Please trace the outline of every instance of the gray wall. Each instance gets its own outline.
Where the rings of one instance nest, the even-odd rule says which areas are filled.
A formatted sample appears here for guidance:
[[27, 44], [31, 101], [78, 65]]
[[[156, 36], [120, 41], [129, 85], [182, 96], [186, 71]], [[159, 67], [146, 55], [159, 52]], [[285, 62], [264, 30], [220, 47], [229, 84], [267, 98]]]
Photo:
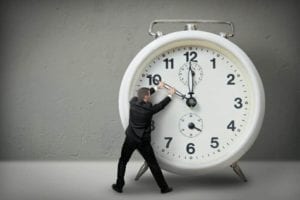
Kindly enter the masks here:
[[[266, 116], [260, 135], [252, 148], [243, 159], [300, 159], [300, 152], [298, 146], [300, 142], [299, 107], [300, 94], [299, 67], [299, 27], [299, 1], [285, 1], [263, 0], [259, 1], [207, 0], [125, 1], [108, 0], [110, 1], [1, 1], [0, 12], [1, 28], [0, 91], [1, 95], [0, 108], [0, 160], [85, 160], [118, 159], [124, 136], [118, 113], [118, 92], [122, 76], [131, 60], [140, 49], [153, 39], [147, 35], [148, 24], [153, 20], [162, 18], [205, 19], [221, 19], [233, 21], [236, 27], [236, 36], [231, 40], [247, 52], [257, 67], [264, 83], [266, 95]], [[135, 158], [140, 158], [136, 153]]]

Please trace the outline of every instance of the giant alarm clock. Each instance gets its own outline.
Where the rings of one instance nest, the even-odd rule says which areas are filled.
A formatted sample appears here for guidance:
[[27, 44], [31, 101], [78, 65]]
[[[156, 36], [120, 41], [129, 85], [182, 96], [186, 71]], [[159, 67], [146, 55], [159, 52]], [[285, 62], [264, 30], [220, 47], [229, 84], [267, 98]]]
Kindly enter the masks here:
[[[158, 161], [162, 169], [179, 174], [200, 174], [219, 169], [229, 166], [238, 161], [251, 147], [258, 135], [263, 121], [265, 106], [264, 90], [261, 79], [253, 63], [243, 50], [227, 38], [232, 35], [224, 33], [220, 35], [195, 29], [197, 24], [203, 22], [214, 23], [219, 21], [183, 21], [158, 21], [151, 22], [150, 33], [157, 38], [151, 42], [138, 52], [127, 68], [122, 80], [119, 93], [119, 113], [123, 127], [127, 128], [129, 117], [129, 102], [140, 87], [154, 87], [161, 81], [165, 82], [167, 87], [174, 87], [177, 92], [170, 103], [165, 109], [153, 116], [151, 139], [151, 143]], [[152, 26], [160, 22], [194, 22], [186, 24], [187, 29], [163, 35], [159, 32], [153, 33]], [[153, 103], [157, 103], [167, 95], [167, 89], [161, 89], [151, 96]]]

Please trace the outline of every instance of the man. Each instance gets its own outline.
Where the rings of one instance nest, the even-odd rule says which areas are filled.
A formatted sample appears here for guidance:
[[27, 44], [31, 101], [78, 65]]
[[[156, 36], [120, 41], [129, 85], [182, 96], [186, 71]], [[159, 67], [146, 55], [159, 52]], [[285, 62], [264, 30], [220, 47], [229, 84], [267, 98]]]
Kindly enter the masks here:
[[157, 104], [153, 105], [150, 101], [150, 97], [156, 90], [164, 87], [164, 83], [160, 81], [158, 87], [152, 88], [141, 88], [138, 90], [137, 97], [133, 97], [130, 102], [130, 109], [129, 124], [126, 130], [126, 136], [121, 152], [121, 156], [119, 160], [118, 165], [117, 179], [116, 184], [113, 184], [112, 187], [116, 192], [122, 193], [122, 190], [125, 183], [124, 178], [126, 166], [134, 150], [138, 150], [143, 157], [147, 163], [162, 193], [167, 193], [172, 191], [172, 188], [169, 187], [165, 180], [161, 170], [158, 164], [153, 151], [152, 147], [150, 143], [151, 139], [151, 126], [152, 116], [156, 113], [163, 109], [171, 100], [172, 95], [176, 92], [174, 88], [170, 88], [168, 92], [168, 96], [161, 101]]

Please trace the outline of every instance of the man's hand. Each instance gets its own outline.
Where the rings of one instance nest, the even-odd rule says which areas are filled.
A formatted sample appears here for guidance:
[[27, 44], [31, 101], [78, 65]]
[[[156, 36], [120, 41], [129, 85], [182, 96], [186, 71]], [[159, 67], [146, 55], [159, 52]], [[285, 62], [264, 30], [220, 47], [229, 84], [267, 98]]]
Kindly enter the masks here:
[[164, 82], [160, 81], [158, 87], [160, 89], [161, 89], [165, 86]]
[[171, 87], [170, 89], [169, 87], [168, 94], [173, 96], [176, 92], [176, 90], [175, 89]]

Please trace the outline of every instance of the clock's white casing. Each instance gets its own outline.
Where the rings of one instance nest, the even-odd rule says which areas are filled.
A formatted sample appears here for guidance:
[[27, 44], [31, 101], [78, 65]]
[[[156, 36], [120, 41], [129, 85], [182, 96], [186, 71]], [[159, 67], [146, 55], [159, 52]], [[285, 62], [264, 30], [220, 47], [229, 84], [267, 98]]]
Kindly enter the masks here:
[[165, 170], [180, 174], [192, 174], [190, 175], [204, 173], [226, 167], [237, 161], [247, 152], [254, 142], [257, 137], [263, 122], [265, 107], [265, 97], [262, 82], [256, 69], [249, 57], [236, 45], [227, 39], [215, 34], [201, 31], [180, 31], [172, 33], [160, 37], [156, 39], [143, 48], [135, 57], [129, 65], [123, 77], [119, 92], [119, 112], [122, 124], [125, 130], [128, 124], [129, 114], [129, 101], [131, 97], [133, 86], [132, 82], [135, 78], [137, 72], [144, 63], [152, 59], [161, 52], [165, 51], [165, 47], [170, 48], [174, 44], [180, 42], [184, 45], [184, 41], [199, 41], [210, 48], [216, 48], [220, 51], [232, 55], [233, 59], [237, 59], [245, 69], [249, 76], [253, 93], [253, 101], [254, 107], [252, 119], [249, 123], [245, 131], [247, 136], [242, 142], [232, 148], [222, 159], [218, 159], [218, 163], [207, 163], [196, 169], [187, 165], [179, 164], [175, 162], [171, 163], [168, 161], [161, 158], [157, 158], [161, 167]]

